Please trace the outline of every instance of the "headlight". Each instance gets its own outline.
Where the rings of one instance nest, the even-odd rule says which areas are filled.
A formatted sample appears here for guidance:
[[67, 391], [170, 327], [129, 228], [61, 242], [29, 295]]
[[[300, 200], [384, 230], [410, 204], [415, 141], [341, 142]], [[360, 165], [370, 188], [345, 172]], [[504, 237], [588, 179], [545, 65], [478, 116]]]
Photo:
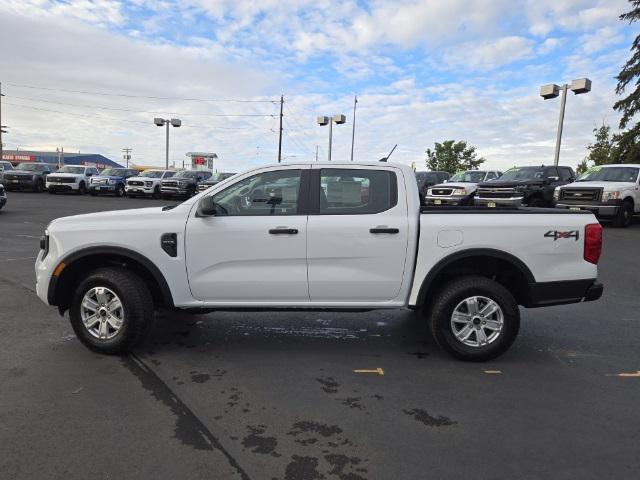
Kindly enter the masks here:
[[110, 184], [110, 179], [107, 178], [105, 182], [105, 184], [108, 184], [106, 185]]
[[453, 189], [452, 194], [453, 195], [462, 196], [467, 195], [467, 193], [466, 189], [462, 188], [460, 189]]
[[621, 191], [611, 191], [609, 192], [603, 192], [603, 195], [602, 200], [604, 201], [615, 200], [620, 198]]
[[151, 181], [146, 181], [144, 182], [146, 187], [151, 187], [153, 184], [153, 182]]
[[560, 190], [561, 189], [557, 188], [554, 190], [553, 197], [554, 200], [559, 200]]
[[43, 252], [42, 259], [43, 259], [47, 256], [49, 249], [49, 235], [48, 230], [45, 230], [45, 234], [41, 237], [40, 242], [40, 248]]
[[432, 195], [432, 189], [430, 188], [428, 189], [427, 190], [427, 195], [430, 195], [428, 196]]

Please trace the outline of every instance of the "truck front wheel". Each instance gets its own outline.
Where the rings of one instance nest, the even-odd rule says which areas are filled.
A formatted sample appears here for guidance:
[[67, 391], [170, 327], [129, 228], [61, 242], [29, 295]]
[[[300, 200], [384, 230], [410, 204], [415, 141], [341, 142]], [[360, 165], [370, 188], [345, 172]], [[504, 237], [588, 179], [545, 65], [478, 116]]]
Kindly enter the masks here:
[[152, 296], [143, 281], [135, 274], [122, 268], [98, 268], [88, 274], [75, 290], [69, 311], [71, 324], [78, 339], [91, 350], [106, 354], [124, 354], [131, 350], [147, 333], [154, 321], [154, 306]]
[[519, 330], [520, 317], [517, 303], [511, 293], [496, 281], [480, 276], [468, 276], [455, 279], [446, 284], [439, 292], [431, 310], [431, 332], [437, 344], [454, 357], [467, 361], [486, 361], [498, 357], [506, 351], [514, 341]]

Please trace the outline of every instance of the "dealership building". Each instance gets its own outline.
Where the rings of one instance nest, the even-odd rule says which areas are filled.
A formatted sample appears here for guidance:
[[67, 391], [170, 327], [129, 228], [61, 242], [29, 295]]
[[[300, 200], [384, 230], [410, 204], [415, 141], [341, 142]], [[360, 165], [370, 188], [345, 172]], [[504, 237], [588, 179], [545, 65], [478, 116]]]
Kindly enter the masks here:
[[11, 162], [14, 166], [23, 162], [37, 162], [48, 163], [56, 166], [61, 165], [82, 165], [93, 166], [99, 169], [110, 167], [118, 167], [122, 168], [123, 166], [100, 154], [82, 153], [70, 153], [18, 150], [3, 150], [2, 155], [2, 160]]

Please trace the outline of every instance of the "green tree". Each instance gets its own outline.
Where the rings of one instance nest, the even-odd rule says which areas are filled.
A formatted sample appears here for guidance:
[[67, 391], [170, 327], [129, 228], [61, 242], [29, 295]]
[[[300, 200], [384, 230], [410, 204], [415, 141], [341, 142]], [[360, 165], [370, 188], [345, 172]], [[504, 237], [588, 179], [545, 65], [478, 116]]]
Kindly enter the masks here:
[[426, 149], [426, 165], [429, 170], [439, 170], [448, 172], [452, 174], [462, 170], [471, 170], [476, 169], [487, 160], [482, 157], [478, 157], [475, 146], [468, 146], [466, 141], [447, 140], [441, 143], [437, 142], [434, 145], [434, 150]]
[[[613, 108], [622, 114], [619, 127], [623, 131], [615, 137], [619, 150], [619, 162], [624, 163], [634, 163], [640, 160], [640, 121], [631, 126], [634, 117], [640, 109], [640, 34], [634, 40], [631, 49], [631, 55], [616, 78], [618, 82], [616, 89], [617, 95], [623, 95], [629, 86], [634, 89], [615, 103]], [[631, 24], [640, 20], [640, 0], [629, 0], [632, 7], [630, 11], [621, 15], [620, 19]]]
[[576, 170], [578, 174], [584, 173], [591, 166], [615, 163], [619, 162], [619, 151], [617, 143], [617, 135], [611, 134], [611, 127], [603, 123], [600, 127], [592, 129], [596, 140], [587, 146], [589, 153], [578, 166]]

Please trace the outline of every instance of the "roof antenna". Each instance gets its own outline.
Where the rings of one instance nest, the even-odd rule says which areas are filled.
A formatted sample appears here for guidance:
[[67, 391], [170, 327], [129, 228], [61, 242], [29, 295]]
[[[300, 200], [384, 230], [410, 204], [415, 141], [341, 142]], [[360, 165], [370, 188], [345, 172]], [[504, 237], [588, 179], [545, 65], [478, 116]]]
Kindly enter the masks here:
[[387, 162], [389, 158], [396, 148], [397, 146], [397, 144], [396, 143], [390, 152], [387, 156], [380, 159], [379, 161], [382, 162]]

